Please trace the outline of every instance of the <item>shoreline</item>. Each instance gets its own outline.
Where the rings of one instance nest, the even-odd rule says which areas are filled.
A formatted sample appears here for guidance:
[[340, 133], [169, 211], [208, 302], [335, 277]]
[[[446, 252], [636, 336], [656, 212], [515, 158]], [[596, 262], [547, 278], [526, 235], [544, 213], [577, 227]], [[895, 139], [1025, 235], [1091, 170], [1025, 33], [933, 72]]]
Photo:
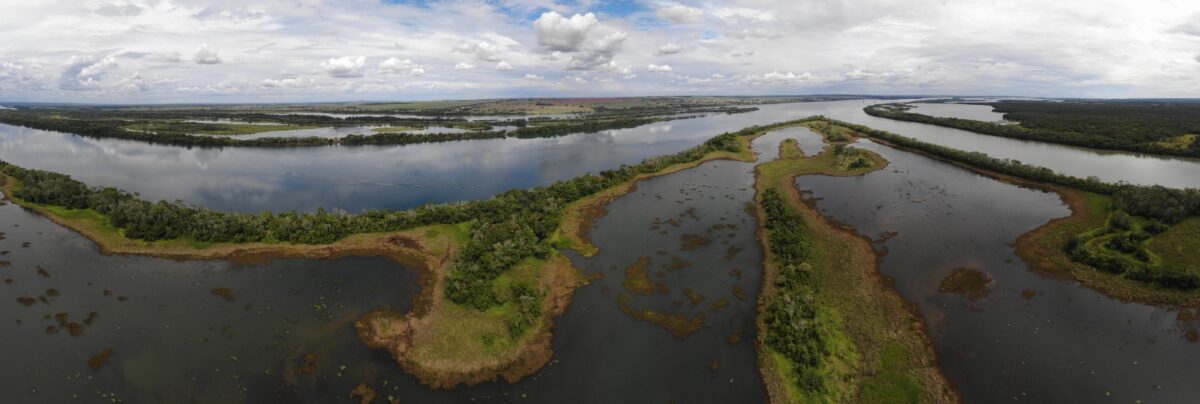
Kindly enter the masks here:
[[[913, 304], [903, 299], [878, 270], [879, 253], [875, 251], [867, 238], [827, 218], [804, 200], [794, 181], [800, 175], [859, 176], [887, 167], [889, 163], [880, 155], [867, 151], [873, 163], [870, 167], [846, 170], [821, 165], [817, 160], [828, 158], [833, 153], [830, 140], [825, 138], [826, 147], [816, 156], [805, 156], [797, 150], [794, 142], [782, 142], [780, 158], [772, 162], [764, 162], [755, 168], [756, 205], [755, 216], [759, 223], [756, 233], [764, 251], [764, 270], [756, 320], [758, 332], [759, 368], [770, 402], [791, 402], [805, 397], [792, 384], [789, 377], [791, 362], [765, 345], [765, 337], [767, 332], [763, 314], [777, 291], [775, 284], [779, 265], [771, 252], [761, 197], [767, 189], [781, 190], [789, 206], [805, 219], [817, 256], [808, 261], [833, 265], [823, 268], [814, 264], [814, 279], [818, 284], [816, 296], [826, 298], [822, 307], [838, 312], [845, 318], [854, 318], [856, 322], [841, 322], [836, 325], [853, 346], [853, 359], [840, 358], [850, 369], [843, 369], [844, 377], [852, 380], [844, 391], [835, 391], [849, 396], [826, 397], [835, 401], [858, 401], [869, 398], [867, 386], [876, 394], [898, 381], [916, 384], [922, 395], [919, 399], [931, 402], [960, 402], [957, 391], [941, 371], [932, 342], [926, 333], [923, 320], [916, 312]], [[903, 364], [883, 362], [885, 346], [895, 347], [913, 353]], [[839, 305], [835, 295], [854, 294], [858, 305], [846, 300]], [[793, 166], [774, 172], [767, 172], [789, 163]], [[880, 325], [889, 331], [881, 332], [872, 325]], [[825, 365], [837, 365], [838, 358], [830, 358], [836, 361]], [[822, 134], [810, 126], [814, 133]]]
[[[921, 150], [898, 145], [888, 141], [867, 136], [870, 140], [885, 146], [916, 154], [965, 169], [995, 180], [1017, 186], [1056, 194], [1070, 211], [1069, 215], [1053, 219], [1019, 236], [1013, 243], [1016, 255], [1026, 263], [1031, 271], [1042, 275], [1071, 280], [1111, 298], [1123, 301], [1172, 308], [1183, 308], [1200, 307], [1200, 290], [1189, 292], [1158, 288], [1142, 282], [1103, 272], [1071, 260], [1063, 250], [1068, 236], [1060, 240], [1046, 240], [1064, 226], [1082, 225], [1093, 219], [1092, 209], [1087, 201], [1090, 195], [1105, 196], [1066, 186], [1040, 182], [1001, 173], [934, 155]], [[1095, 226], [1080, 230], [1085, 231]], [[1052, 242], [1053, 246], [1045, 245]]]

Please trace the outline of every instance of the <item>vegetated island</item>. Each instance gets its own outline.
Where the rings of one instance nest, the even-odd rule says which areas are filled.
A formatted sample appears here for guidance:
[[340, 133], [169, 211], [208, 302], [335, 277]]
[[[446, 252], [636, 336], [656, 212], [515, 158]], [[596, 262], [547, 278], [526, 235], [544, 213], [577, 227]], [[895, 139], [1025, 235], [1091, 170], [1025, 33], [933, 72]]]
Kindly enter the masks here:
[[499, 378], [514, 381], [537, 370], [550, 360], [552, 318], [567, 308], [572, 292], [586, 281], [553, 246], [570, 247], [578, 243], [562, 231], [564, 217], [579, 217], [579, 213], [564, 213], [631, 187], [636, 180], [696, 166], [703, 161], [720, 158], [754, 159], [747, 140], [784, 123], [723, 134], [685, 151], [528, 190], [512, 190], [486, 200], [430, 205], [403, 211], [370, 211], [356, 215], [323, 211], [251, 214], [216, 211], [177, 203], [144, 201], [132, 194], [112, 188], [90, 187], [63, 174], [26, 169], [0, 161], [4, 196], [96, 241], [105, 253], [134, 254], [186, 259], [268, 260], [279, 257], [326, 259], [358, 255], [385, 256], [422, 271], [422, 290], [409, 314], [375, 311], [355, 322], [360, 336], [368, 345], [388, 350], [406, 370], [431, 387], [449, 387]]
[[1175, 156], [1200, 157], [1200, 104], [1150, 104], [1142, 102], [1082, 102], [1014, 101], [1006, 101], [982, 104], [992, 106], [996, 112], [1003, 112], [1006, 120], [1012, 120], [1019, 123], [997, 123], [958, 118], [938, 117], [909, 112], [911, 104], [880, 104], [868, 106], [863, 110], [870, 115], [890, 119], [936, 125], [1001, 137], [1056, 143], [1089, 148]]
[[1124, 300], [1180, 307], [1200, 305], [1200, 257], [1193, 253], [1200, 244], [1200, 189], [1182, 189], [1103, 182], [1095, 178], [1080, 178], [1056, 173], [1049, 169], [1012, 160], [995, 158], [979, 152], [967, 152], [853, 124], [831, 120], [835, 124], [855, 131], [884, 144], [960, 165], [997, 179], [1019, 185], [1058, 193], [1072, 211], [1071, 216], [1054, 220], [1018, 238], [1015, 251], [1032, 269], [1051, 274], [1066, 275], [1107, 295]]
[[756, 166], [756, 215], [760, 224], [759, 237], [766, 253], [757, 320], [759, 344], [759, 364], [770, 402], [922, 402], [933, 403], [958, 402], [958, 395], [936, 365], [935, 355], [920, 318], [878, 272], [877, 256], [867, 239], [826, 219], [813, 207], [802, 200], [794, 179], [801, 175], [857, 176], [885, 168], [889, 162], [874, 152], [845, 146], [860, 136], [853, 131], [820, 119], [803, 123], [823, 136], [828, 146], [816, 156], [805, 156], [793, 138], [780, 143], [780, 158]]

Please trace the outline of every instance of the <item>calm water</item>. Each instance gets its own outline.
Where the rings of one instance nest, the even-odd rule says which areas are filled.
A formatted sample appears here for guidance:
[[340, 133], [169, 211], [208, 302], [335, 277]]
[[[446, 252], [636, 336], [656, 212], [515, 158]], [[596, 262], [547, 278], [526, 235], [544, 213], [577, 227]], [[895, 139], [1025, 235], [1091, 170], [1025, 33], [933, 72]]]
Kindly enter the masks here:
[[[241, 139], [317, 137], [328, 138], [338, 138], [350, 135], [372, 135], [378, 132], [374, 130], [385, 126], [333, 126], [328, 127], [272, 131], [243, 135], [238, 135], [234, 138]], [[441, 126], [428, 126], [418, 129], [404, 130], [405, 133], [421, 134], [440, 133], [464, 133], [470, 131], [466, 129]]]
[[[895, 279], [895, 286], [906, 299], [917, 304], [934, 341], [943, 370], [961, 390], [966, 402], [1095, 402], [1106, 399], [1115, 402], [1189, 402], [1200, 394], [1194, 375], [1200, 374], [1200, 344], [1188, 342], [1174, 312], [1112, 300], [1074, 282], [1043, 278], [1029, 271], [1024, 263], [1014, 255], [1012, 243], [1020, 235], [1069, 212], [1055, 194], [1005, 184], [929, 158], [868, 143], [862, 147], [879, 152], [892, 162], [887, 169], [856, 178], [814, 176], [798, 177], [797, 185], [816, 199], [816, 207], [831, 218], [851, 225], [867, 238], [888, 240], [876, 246], [887, 253], [880, 260], [881, 272]], [[983, 270], [995, 279], [991, 295], [978, 301], [937, 291], [943, 278], [959, 267]], [[1021, 297], [1026, 289], [1038, 293], [1031, 300]]]
[[915, 113], [938, 117], [966, 119], [976, 120], [988, 122], [997, 122], [1004, 121], [1004, 114], [993, 111], [993, 107], [986, 105], [947, 103], [910, 103], [914, 108], [909, 111]]
[[[50, 402], [109, 400], [113, 396], [125, 402], [181, 401], [254, 402], [289, 400], [350, 401], [348, 392], [361, 382], [405, 402], [501, 401], [506, 402], [663, 402], [685, 398], [690, 402], [758, 402], [764, 396], [755, 365], [753, 322], [762, 255], [754, 235], [755, 223], [744, 207], [753, 200], [751, 163], [709, 162], [696, 169], [642, 182], [637, 191], [614, 202], [591, 234], [602, 252], [592, 259], [571, 256], [584, 271], [605, 276], [580, 291], [555, 331], [553, 364], [518, 384], [494, 383], [450, 391], [430, 391], [402, 372], [384, 352], [366, 349], [355, 337], [352, 321], [375, 306], [407, 310], [416, 291], [416, 273], [381, 258], [357, 258], [325, 261], [279, 260], [266, 265], [242, 266], [220, 261], [175, 261], [151, 258], [101, 255], [89, 240], [14, 205], [0, 206], [0, 218], [6, 238], [0, 241], [0, 251], [8, 251], [0, 276], [13, 281], [0, 286], [0, 300], [11, 305], [0, 328], [0, 351], [9, 363], [0, 370], [0, 390], [14, 400]], [[641, 256], [652, 257], [651, 274], [677, 259], [692, 265], [651, 279], [670, 285], [669, 294], [634, 297], [635, 307], [708, 316], [705, 328], [681, 341], [657, 326], [630, 318], [618, 310], [616, 295], [622, 292], [623, 269]], [[52, 315], [67, 312], [70, 321], [82, 321], [92, 311], [98, 315], [82, 336], [72, 337], [64, 329], [48, 335], [45, 327], [59, 324]], [[755, 141], [771, 159], [779, 140], [792, 134], [779, 131]], [[303, 354], [317, 354], [318, 371], [313, 376], [296, 373]], [[112, 360], [98, 372], [88, 368], [88, 358], [113, 347]], [[696, 234], [711, 240], [711, 244], [684, 250], [682, 234]], [[705, 303], [677, 305], [687, 287], [706, 295]], [[16, 302], [17, 297], [43, 297], [51, 287], [59, 293], [27, 308]], [[210, 291], [221, 287], [232, 290], [236, 300], [229, 302]], [[678, 221], [649, 232], [656, 219]], [[728, 307], [713, 309], [706, 304], [727, 299]], [[740, 332], [742, 341], [731, 345], [728, 338]], [[741, 299], [733, 292], [735, 285], [746, 293]]]

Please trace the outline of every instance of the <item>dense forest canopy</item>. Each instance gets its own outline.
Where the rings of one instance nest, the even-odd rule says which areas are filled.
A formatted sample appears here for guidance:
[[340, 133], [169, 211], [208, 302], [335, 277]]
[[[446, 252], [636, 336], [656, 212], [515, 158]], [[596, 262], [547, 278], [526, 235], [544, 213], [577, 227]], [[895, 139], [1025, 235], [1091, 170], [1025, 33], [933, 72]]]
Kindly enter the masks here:
[[1069, 102], [1026, 101], [1006, 100], [989, 104], [998, 112], [1005, 114], [1005, 119], [1016, 121], [1028, 128], [1076, 132], [1112, 138], [1149, 142], [1186, 134], [1200, 134], [1200, 104], [1165, 103]]

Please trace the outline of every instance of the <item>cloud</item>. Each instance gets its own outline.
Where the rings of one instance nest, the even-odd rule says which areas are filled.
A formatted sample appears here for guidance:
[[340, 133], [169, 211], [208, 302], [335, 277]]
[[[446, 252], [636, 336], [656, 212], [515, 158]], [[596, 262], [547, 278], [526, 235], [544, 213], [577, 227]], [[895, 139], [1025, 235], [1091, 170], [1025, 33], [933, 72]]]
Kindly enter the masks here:
[[465, 62], [460, 62], [454, 66], [455, 71], [456, 70], [471, 70], [477, 67], [473, 64]]
[[659, 19], [679, 24], [686, 24], [699, 22], [703, 20], [704, 12], [702, 9], [687, 6], [679, 4], [671, 4], [658, 10], [656, 14]]
[[501, 50], [497, 46], [485, 41], [475, 43], [469, 42], [461, 42], [453, 48], [455, 52], [473, 54], [478, 61], [489, 62], [496, 62], [502, 59], [500, 57]]
[[527, 73], [523, 78], [527, 80], [539, 81], [544, 79], [544, 77], [531, 73]]
[[567, 18], [557, 12], [551, 11], [542, 14], [534, 23], [538, 44], [550, 50], [557, 51], [571, 52], [578, 51], [585, 40], [588, 32], [598, 23], [596, 16], [592, 12], [583, 15], [575, 14], [571, 18]]
[[671, 66], [665, 64], [663, 65], [649, 64], [646, 69], [651, 72], [661, 73], [665, 73], [672, 72]]
[[207, 44], [202, 44], [195, 52], [193, 56], [194, 62], [198, 64], [218, 64], [222, 62], [216, 51], [209, 48]]
[[314, 83], [312, 79], [297, 77], [287, 77], [278, 79], [272, 78], [265, 79], [260, 82], [262, 87], [271, 89], [294, 88], [305, 88], [310, 86]]
[[106, 55], [102, 57], [90, 56], [79, 56], [73, 57], [66, 68], [60, 76], [60, 88], [67, 90], [84, 90], [97, 88], [104, 76], [118, 67], [116, 59], [111, 55]]
[[514, 69], [514, 68], [509, 62], [505, 61], [499, 61], [496, 66], [495, 69], [499, 71], [510, 71]]
[[771, 22], [776, 20], [776, 14], [772, 11], [753, 8], [739, 7], [721, 7], [713, 11], [712, 14], [720, 19], [729, 20], [748, 20], [760, 22]]
[[585, 43], [581, 50], [573, 55], [571, 60], [568, 65], [568, 68], [574, 70], [588, 70], [601, 65], [608, 63], [621, 48], [628, 35], [623, 32], [613, 32]]
[[107, 17], [131, 17], [140, 15], [143, 11], [143, 9], [135, 5], [129, 4], [124, 5], [109, 4], [102, 6], [95, 9], [95, 13]]
[[394, 57], [390, 57], [379, 64], [379, 71], [384, 74], [394, 74], [405, 73], [414, 76], [419, 76], [423, 75], [427, 72], [424, 67], [414, 63], [409, 59], [400, 60], [399, 58]]
[[658, 47], [656, 54], [661, 56], [666, 55], [670, 55], [679, 53], [683, 51], [683, 46], [673, 43], [668, 43]]
[[345, 78], [362, 77], [365, 64], [365, 57], [361, 56], [355, 57], [345, 56], [347, 57], [332, 58], [325, 62], [321, 63], [320, 68], [327, 74], [332, 77], [339, 78]]

